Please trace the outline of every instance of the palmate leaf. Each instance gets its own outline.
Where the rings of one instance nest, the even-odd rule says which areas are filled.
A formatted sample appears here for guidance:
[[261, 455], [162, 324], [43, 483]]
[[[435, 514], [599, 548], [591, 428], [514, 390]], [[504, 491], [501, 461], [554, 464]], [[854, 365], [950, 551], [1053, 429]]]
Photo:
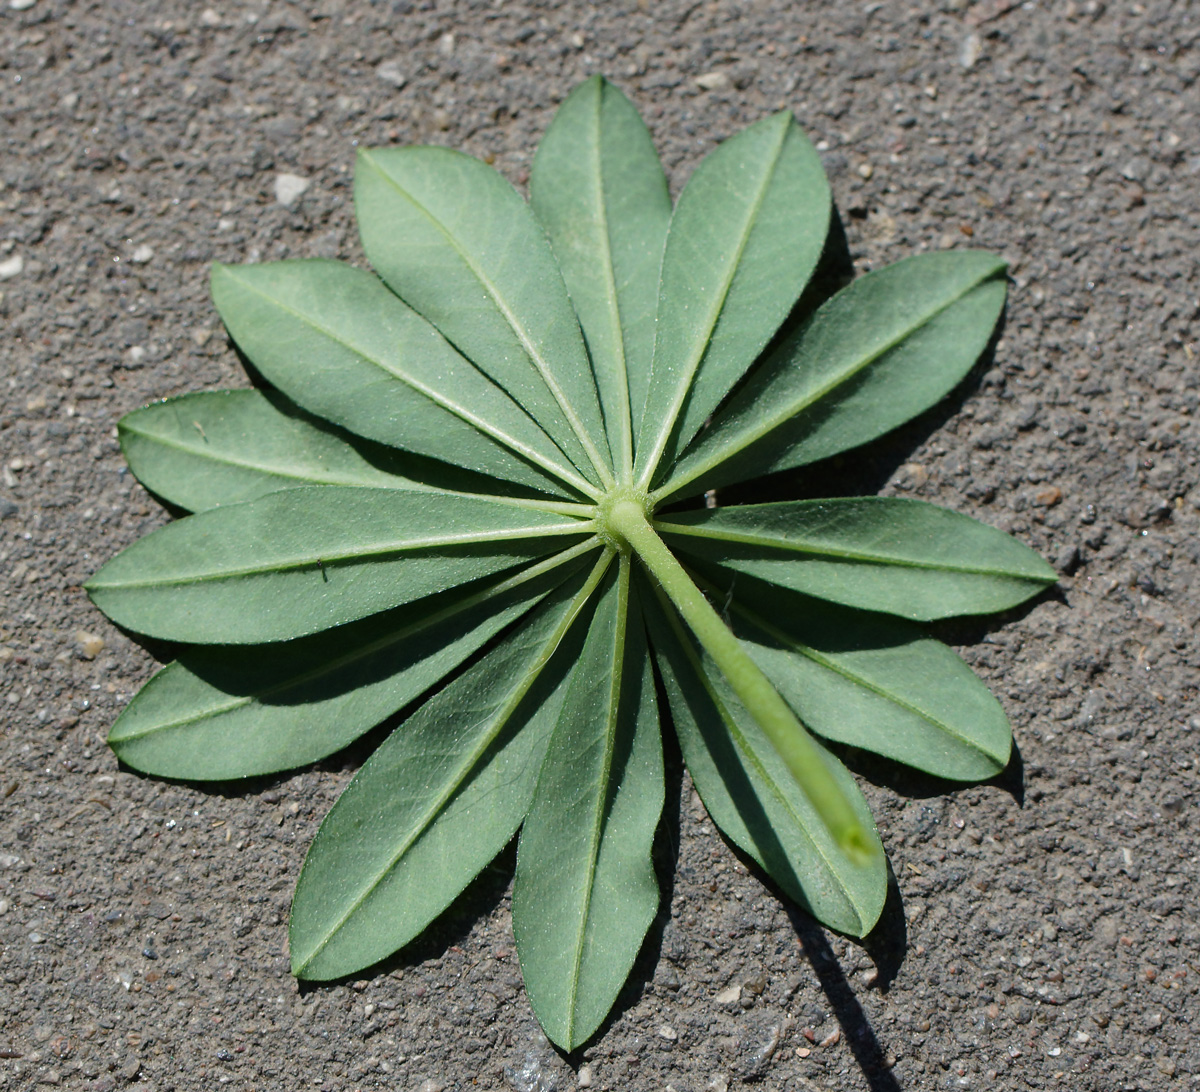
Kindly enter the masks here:
[[532, 165], [531, 206], [491, 167], [446, 148], [362, 150], [354, 190], [365, 251], [382, 279], [335, 261], [290, 261], [214, 268], [213, 297], [234, 340], [272, 390], [192, 394], [132, 413], [120, 425], [132, 470], [164, 500], [198, 513], [146, 536], [105, 565], [86, 586], [98, 606], [133, 631], [185, 643], [120, 716], [109, 739], [124, 762], [155, 775], [207, 780], [272, 773], [329, 755], [392, 716], [404, 718], [360, 769], [317, 833], [297, 885], [290, 928], [293, 973], [319, 981], [359, 972], [414, 939], [519, 832], [512, 921], [530, 1003], [550, 1038], [572, 1050], [597, 1033], [629, 973], [660, 903], [650, 854], [664, 801], [662, 730], [673, 725], [695, 786], [722, 833], [823, 924], [859, 937], [873, 929], [887, 894], [887, 862], [864, 799], [848, 771], [817, 738], [868, 750], [944, 778], [991, 778], [1008, 762], [1012, 732], [998, 703], [955, 654], [912, 622], [1012, 608], [1053, 582], [1054, 572], [1022, 544], [972, 519], [911, 500], [852, 498], [742, 506], [724, 489], [714, 510], [660, 512], [669, 500], [824, 458], [890, 431], [949, 392], [985, 349], [1004, 303], [1003, 261], [973, 251], [921, 255], [862, 277], [801, 322], [797, 306], [827, 241], [831, 198], [815, 152], [787, 112], [765, 119], [717, 147], [692, 174], [674, 212], [648, 131], [629, 100], [598, 77], [567, 96]]

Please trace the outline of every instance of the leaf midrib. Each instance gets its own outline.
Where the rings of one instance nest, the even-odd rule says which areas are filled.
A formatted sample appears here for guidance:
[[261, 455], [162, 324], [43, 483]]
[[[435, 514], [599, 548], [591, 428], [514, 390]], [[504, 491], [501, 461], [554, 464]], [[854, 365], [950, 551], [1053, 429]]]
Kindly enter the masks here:
[[896, 558], [892, 556], [830, 547], [807, 546], [790, 540], [784, 541], [748, 532], [718, 531], [711, 529], [672, 523], [665, 520], [656, 520], [652, 522], [656, 529], [666, 533], [731, 542], [736, 544], [761, 546], [784, 552], [810, 555], [815, 558], [829, 558], [850, 563], [869, 564], [969, 575], [987, 576], [1017, 581], [1034, 581], [1035, 577], [1004, 570], [942, 562], [935, 562]]
[[620, 560], [617, 611], [612, 647], [613, 668], [609, 677], [609, 687], [604, 732], [604, 752], [589, 837], [589, 848], [584, 888], [585, 894], [575, 941], [566, 1019], [567, 1041], [574, 1043], [576, 1015], [585, 941], [594, 893], [599, 850], [605, 826], [605, 812], [608, 801], [618, 717], [620, 711], [622, 682], [624, 673], [624, 654], [629, 602], [630, 561], [628, 554], [622, 554]]
[[591, 521], [577, 523], [512, 529], [501, 532], [477, 532], [452, 536], [435, 536], [401, 544], [391, 543], [368, 549], [357, 548], [353, 552], [323, 553], [309, 557], [272, 563], [268, 565], [136, 581], [104, 582], [89, 581], [86, 586], [90, 590], [118, 589], [125, 590], [155, 587], [184, 586], [280, 572], [289, 572], [361, 559], [383, 558], [390, 554], [401, 555], [411, 552], [474, 544], [580, 533], [585, 533], [592, 528]]

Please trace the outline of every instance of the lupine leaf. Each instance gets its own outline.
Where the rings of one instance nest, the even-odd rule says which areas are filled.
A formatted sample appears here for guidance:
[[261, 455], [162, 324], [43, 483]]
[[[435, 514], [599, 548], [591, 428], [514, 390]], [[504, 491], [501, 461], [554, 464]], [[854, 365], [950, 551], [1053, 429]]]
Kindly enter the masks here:
[[1034, 552], [1004, 533], [961, 514], [911, 499], [869, 497], [740, 506], [673, 514], [655, 524], [681, 551], [810, 595], [857, 607], [922, 620], [1008, 609], [1042, 590], [1056, 579], [1055, 571]]

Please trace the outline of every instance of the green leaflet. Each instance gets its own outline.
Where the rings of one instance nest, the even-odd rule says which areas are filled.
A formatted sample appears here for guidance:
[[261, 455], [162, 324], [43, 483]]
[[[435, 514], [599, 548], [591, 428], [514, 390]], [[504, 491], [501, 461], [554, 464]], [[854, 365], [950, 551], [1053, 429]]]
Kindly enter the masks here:
[[597, 393], [577, 321], [541, 226], [510, 184], [492, 168], [462, 153], [436, 147], [360, 150], [355, 178], [355, 202], [364, 249], [380, 276], [402, 299], [437, 327], [453, 344], [520, 404], [593, 483], [611, 484], [610, 463]]
[[654, 687], [639, 610], [630, 590], [630, 564], [627, 556], [601, 597], [550, 742], [520, 842], [513, 894], [513, 926], [526, 987], [532, 1006], [548, 1036], [570, 1051], [593, 1034], [609, 1011], [627, 977], [658, 907], [659, 892], [650, 854], [663, 800], [663, 765]]
[[119, 624], [149, 636], [199, 643], [239, 644], [291, 639], [382, 611], [573, 545], [564, 536], [586, 537], [592, 524], [576, 519], [463, 496], [327, 486], [302, 488], [268, 495], [247, 503], [218, 508], [169, 524], [130, 546], [96, 573], [85, 587], [95, 603]]
[[921, 620], [1006, 610], [1041, 591], [1056, 580], [1056, 572], [1033, 551], [1004, 533], [961, 514], [915, 500], [869, 497], [737, 506], [673, 514], [654, 523], [682, 551], [799, 592], [851, 606]]
[[645, 401], [653, 348], [659, 273], [672, 208], [663, 171], [649, 133], [632, 103], [615, 87], [598, 75], [579, 85], [562, 104], [538, 148], [530, 178], [531, 204], [548, 235], [587, 342], [605, 419], [610, 448], [626, 478], [631, 474], [633, 441]]
[[752, 578], [729, 573], [713, 588], [716, 599], [731, 599], [734, 626], [747, 649], [806, 725], [825, 738], [874, 752], [938, 777], [965, 781], [984, 780], [1000, 774], [1009, 761], [1012, 737], [1007, 717], [996, 698], [952, 650], [911, 624], [889, 616], [852, 610], [762, 584]]
[[141, 689], [113, 726], [108, 741], [122, 761], [143, 772], [179, 779], [216, 780], [256, 776], [297, 767], [335, 753], [432, 687], [509, 624], [521, 617], [578, 568], [580, 546], [479, 591], [451, 593], [291, 642], [255, 647], [195, 646], [183, 649], [178, 661], [162, 669]]
[[789, 313], [816, 268], [828, 231], [831, 212], [830, 195], [818, 155], [787, 111], [754, 124], [723, 143], [699, 166], [681, 194], [671, 222], [662, 267], [653, 364], [637, 453], [638, 481], [644, 488], [658, 483], [684, 448], [757, 357]]
[[882, 912], [887, 888], [886, 860], [867, 805], [849, 773], [832, 755], [824, 754], [825, 763], [853, 805], [876, 847], [865, 865], [855, 865], [840, 851], [756, 723], [747, 715], [723, 677], [707, 663], [666, 600], [660, 596], [659, 609], [646, 611], [651, 639], [685, 762], [708, 812], [726, 836], [762, 866], [775, 882], [823, 923], [843, 933], [861, 937], [871, 930]]
[[610, 555], [606, 553], [585, 582], [566, 585], [503, 643], [434, 697], [389, 736], [353, 779], [323, 823], [306, 858], [293, 902], [289, 934], [293, 974], [310, 979], [329, 979], [352, 973], [385, 957], [419, 934], [508, 842], [526, 813], [549, 735], [565, 695], [578, 645], [569, 641], [549, 671], [548, 664], [607, 567]]
[[1005, 303], [1004, 260], [982, 251], [947, 251], [911, 257], [858, 279], [823, 305], [814, 317], [771, 354], [686, 454], [656, 495], [663, 500], [810, 463], [864, 443], [890, 431], [935, 404], [963, 379], [985, 348]]
[[588, 485], [525, 412], [457, 352], [429, 323], [395, 297], [376, 277], [337, 261], [307, 260], [212, 268], [212, 297], [232, 337], [264, 376], [302, 407], [361, 436], [544, 491], [560, 491], [565, 483], [587, 492]]
[[[250, 389], [191, 393], [128, 413], [118, 424], [122, 450], [133, 473], [149, 491], [191, 512], [251, 500], [279, 489], [318, 484], [428, 490], [429, 485], [403, 477], [399, 457], [377, 466], [334, 430], [287, 409], [278, 395]], [[386, 457], [387, 449], [376, 449], [372, 454]]]

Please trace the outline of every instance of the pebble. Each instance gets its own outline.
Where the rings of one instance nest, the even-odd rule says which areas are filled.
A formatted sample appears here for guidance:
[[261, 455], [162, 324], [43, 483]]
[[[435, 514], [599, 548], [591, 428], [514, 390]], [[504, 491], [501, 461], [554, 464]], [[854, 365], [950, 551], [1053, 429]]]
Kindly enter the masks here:
[[132, 252], [131, 261], [138, 264], [145, 264], [152, 260], [155, 253], [154, 248], [147, 244], [141, 244]]
[[868, 180], [873, 176], [874, 170], [873, 166], [869, 163], [865, 162], [858, 166], [857, 172], [862, 179]]
[[5, 280], [13, 278], [21, 274], [24, 269], [24, 257], [19, 254], [15, 254], [10, 257], [0, 261], [0, 280]]
[[966, 69], [972, 68], [980, 57], [982, 49], [982, 40], [979, 34], [972, 32], [965, 37], [961, 44], [958, 57], [959, 64]]
[[738, 1002], [741, 996], [741, 985], [733, 985], [718, 993], [714, 998], [715, 1003], [723, 1005], [726, 1004], [732, 1004]]
[[403, 88], [407, 83], [407, 78], [402, 71], [399, 59], [392, 59], [380, 63], [375, 69], [376, 76], [381, 80], [397, 89]]
[[591, 1065], [583, 1065], [580, 1069], [577, 1075], [577, 1082], [580, 1088], [585, 1088], [589, 1087], [593, 1084], [594, 1078], [594, 1074]]
[[10, 0], [9, 5], [10, 9], [16, 11], [23, 11], [32, 8], [37, 0]]
[[16, 503], [6, 498], [0, 498], [0, 520], [9, 518], [17, 514], [19, 509]]
[[418, 1092], [442, 1092], [447, 1086], [442, 1082], [432, 1078], [428, 1078], [421, 1083], [418, 1087]]
[[678, 1032], [670, 1025], [662, 1025], [657, 1032], [660, 1038], [670, 1042], [675, 1042], [678, 1038]]
[[85, 630], [78, 630], [75, 635], [75, 639], [84, 658], [89, 660], [93, 659], [106, 647], [104, 639], [98, 635]]
[[281, 173], [276, 175], [274, 183], [274, 194], [277, 202], [289, 208], [293, 207], [312, 183], [309, 179], [290, 173]]
[[701, 75], [695, 78], [695, 83], [703, 90], [722, 90], [731, 87], [731, 80], [725, 72], [713, 71]]

